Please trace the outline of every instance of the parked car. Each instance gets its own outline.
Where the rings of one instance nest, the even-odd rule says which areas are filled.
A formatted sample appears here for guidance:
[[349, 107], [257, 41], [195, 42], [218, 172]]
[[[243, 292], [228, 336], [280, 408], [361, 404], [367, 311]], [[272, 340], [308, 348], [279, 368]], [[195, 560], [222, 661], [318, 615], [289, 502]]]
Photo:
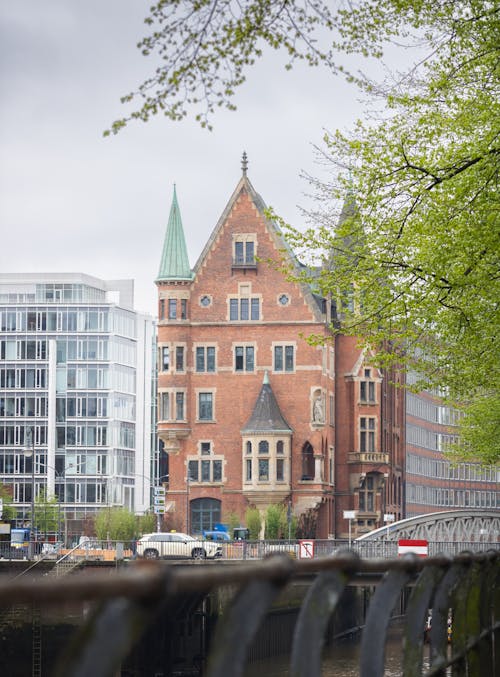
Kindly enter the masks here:
[[169, 533], [153, 533], [143, 535], [136, 545], [136, 552], [138, 556], [150, 559], [165, 558], [191, 558], [196, 559], [217, 558], [222, 556], [222, 548], [215, 542], [205, 541], [194, 538], [187, 534], [175, 532]]
[[231, 537], [227, 532], [223, 531], [215, 530], [209, 531], [203, 531], [203, 535], [204, 539], [211, 541], [231, 542]]

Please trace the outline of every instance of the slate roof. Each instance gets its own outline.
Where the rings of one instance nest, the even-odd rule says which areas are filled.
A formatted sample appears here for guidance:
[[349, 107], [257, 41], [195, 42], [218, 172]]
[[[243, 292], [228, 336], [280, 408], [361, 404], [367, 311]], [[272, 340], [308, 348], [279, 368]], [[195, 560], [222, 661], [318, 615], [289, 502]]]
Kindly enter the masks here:
[[253, 412], [244, 428], [241, 430], [242, 434], [267, 433], [281, 433], [290, 434], [293, 432], [289, 425], [283, 416], [270, 385], [267, 371], [266, 370], [261, 390], [254, 406]]
[[173, 197], [165, 237], [159, 271], [156, 281], [181, 280], [191, 280], [193, 276], [189, 263], [182, 221], [176, 193], [176, 189], [174, 184]]

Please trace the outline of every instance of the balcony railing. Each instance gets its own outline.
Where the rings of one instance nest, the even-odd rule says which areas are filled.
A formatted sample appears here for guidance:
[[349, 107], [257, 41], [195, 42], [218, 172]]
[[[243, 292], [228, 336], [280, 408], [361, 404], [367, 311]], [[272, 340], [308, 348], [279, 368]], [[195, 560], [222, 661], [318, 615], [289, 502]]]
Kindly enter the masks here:
[[254, 257], [249, 258], [241, 257], [232, 257], [232, 268], [243, 269], [257, 269], [257, 263]]
[[375, 452], [349, 452], [348, 463], [359, 463], [382, 464], [389, 464], [389, 455], [387, 454]]

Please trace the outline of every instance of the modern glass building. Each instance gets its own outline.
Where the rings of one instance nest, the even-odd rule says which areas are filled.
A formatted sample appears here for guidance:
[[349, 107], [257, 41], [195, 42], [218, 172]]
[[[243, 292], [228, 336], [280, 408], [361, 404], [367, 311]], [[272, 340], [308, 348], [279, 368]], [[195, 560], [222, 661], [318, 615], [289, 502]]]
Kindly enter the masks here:
[[20, 523], [29, 521], [33, 486], [35, 497], [44, 489], [48, 496], [56, 496], [71, 529], [76, 533], [85, 520], [101, 508], [120, 505], [142, 514], [149, 509], [155, 441], [152, 390], [155, 331], [153, 318], [133, 311], [133, 280], [106, 281], [78, 273], [62, 274], [0, 274], [0, 481], [11, 490]]

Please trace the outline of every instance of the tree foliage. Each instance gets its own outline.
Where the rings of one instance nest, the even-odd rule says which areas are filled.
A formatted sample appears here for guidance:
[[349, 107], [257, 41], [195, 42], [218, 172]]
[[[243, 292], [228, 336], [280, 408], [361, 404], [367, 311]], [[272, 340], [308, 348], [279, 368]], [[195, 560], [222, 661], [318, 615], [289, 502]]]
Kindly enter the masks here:
[[[460, 402], [465, 415], [462, 419], [463, 455], [493, 463], [499, 460], [498, 421], [492, 414], [499, 409], [499, 264], [500, 240], [498, 188], [500, 150], [499, 141], [499, 7], [488, 2], [462, 1], [451, 3], [430, 3], [418, 14], [418, 2], [414, 8], [414, 25], [425, 32], [434, 55], [397, 88], [384, 93], [385, 118], [369, 125], [359, 122], [351, 134], [328, 134], [320, 154], [332, 170], [332, 182], [311, 181], [317, 190], [318, 209], [310, 215], [314, 225], [304, 233], [288, 228], [290, 241], [309, 261], [313, 250], [322, 272], [316, 282], [324, 294], [332, 294], [342, 319], [340, 331], [358, 335], [379, 365], [403, 364], [411, 374], [420, 375], [414, 387], [440, 388], [451, 402]], [[347, 193], [349, 201], [340, 220], [337, 206]], [[412, 20], [410, 11], [402, 19]]]
[[248, 528], [250, 540], [257, 540], [260, 538], [260, 534], [262, 526], [262, 522], [260, 513], [258, 509], [254, 507], [248, 507], [245, 514], [246, 527]]
[[134, 514], [126, 508], [116, 507], [100, 510], [95, 517], [95, 531], [98, 539], [102, 540], [111, 539], [111, 540], [128, 541], [132, 540], [136, 534], [136, 518]]
[[13, 505], [12, 490], [11, 488], [1, 483], [0, 484], [0, 499], [2, 499], [2, 510], [0, 515], [0, 519], [5, 522], [8, 522], [14, 519], [16, 515], [16, 511]]
[[322, 0], [294, 0], [284, 3], [273, 0], [196, 0], [158, 0], [150, 9], [150, 13], [145, 22], [151, 32], [139, 42], [138, 47], [144, 56], [153, 55], [161, 61], [154, 73], [134, 91], [122, 98], [122, 103], [141, 102], [140, 107], [115, 123], [105, 134], [116, 133], [132, 119], [147, 121], [151, 116], [161, 113], [173, 120], [181, 120], [191, 109], [202, 126], [211, 127], [211, 118], [216, 108], [225, 107], [234, 111], [233, 97], [237, 88], [245, 81], [246, 70], [262, 56], [265, 47], [284, 50], [289, 57], [288, 68], [297, 60], [303, 60], [313, 66], [323, 62], [334, 68], [334, 45], [322, 51], [317, 42], [318, 31], [333, 28], [335, 20], [327, 2]]
[[48, 533], [58, 532], [62, 520], [60, 504], [55, 496], [48, 496], [43, 489], [35, 499], [35, 515], [35, 526], [39, 533], [47, 534]]

